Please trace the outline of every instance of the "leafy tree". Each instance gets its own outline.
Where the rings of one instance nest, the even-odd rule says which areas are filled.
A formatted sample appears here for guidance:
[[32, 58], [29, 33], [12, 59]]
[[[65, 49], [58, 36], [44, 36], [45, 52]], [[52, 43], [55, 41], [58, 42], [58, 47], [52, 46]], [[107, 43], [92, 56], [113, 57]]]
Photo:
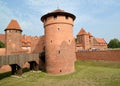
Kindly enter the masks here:
[[112, 38], [108, 44], [108, 48], [120, 48], [120, 41], [118, 39], [114, 38], [113, 40]]
[[0, 42], [0, 48], [5, 48], [5, 44], [1, 41]]

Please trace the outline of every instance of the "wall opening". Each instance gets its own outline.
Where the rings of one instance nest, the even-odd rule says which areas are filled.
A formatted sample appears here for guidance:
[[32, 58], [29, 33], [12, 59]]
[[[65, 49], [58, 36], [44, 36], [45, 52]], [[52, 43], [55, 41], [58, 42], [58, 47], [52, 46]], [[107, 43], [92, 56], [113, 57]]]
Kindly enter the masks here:
[[50, 42], [52, 43], [52, 39]]
[[59, 71], [62, 72], [62, 70]]
[[47, 20], [47, 19], [46, 17], [44, 20], [44, 24]]
[[58, 28], [58, 32], [60, 29], [61, 28]]
[[57, 19], [57, 15], [54, 15], [54, 19]]
[[69, 41], [70, 43], [70, 40]]
[[60, 50], [58, 52], [60, 55]]
[[66, 19], [68, 19], [68, 16], [65, 16]]

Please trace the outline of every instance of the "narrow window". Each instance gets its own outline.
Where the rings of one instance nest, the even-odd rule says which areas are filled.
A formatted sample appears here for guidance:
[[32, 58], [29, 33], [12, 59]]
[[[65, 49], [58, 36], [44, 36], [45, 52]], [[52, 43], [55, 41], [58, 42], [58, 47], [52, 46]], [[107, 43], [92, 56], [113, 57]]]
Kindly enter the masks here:
[[54, 15], [54, 19], [57, 19], [57, 15]]
[[58, 52], [60, 55], [60, 50]]
[[69, 41], [70, 43], [70, 40]]
[[44, 24], [47, 20], [47, 19], [46, 17], [44, 20]]
[[58, 28], [58, 32], [60, 29], [61, 28]]
[[52, 39], [51, 42], [52, 44]]
[[68, 19], [68, 16], [65, 16], [66, 19]]
[[62, 70], [59, 71], [62, 72]]

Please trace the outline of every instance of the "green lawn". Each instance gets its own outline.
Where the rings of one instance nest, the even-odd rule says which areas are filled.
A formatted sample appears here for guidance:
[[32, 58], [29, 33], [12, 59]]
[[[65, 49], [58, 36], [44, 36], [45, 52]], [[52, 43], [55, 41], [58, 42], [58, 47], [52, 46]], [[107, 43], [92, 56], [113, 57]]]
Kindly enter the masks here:
[[[116, 62], [112, 62], [96, 61], [77, 61], [75, 64], [76, 70], [77, 71], [71, 74], [59, 76], [55, 76], [49, 75], [43, 72], [28, 72], [24, 73], [22, 77], [21, 78], [11, 77], [4, 78], [0, 80], [0, 86], [120, 86], [120, 63]], [[1, 75], [2, 77], [2, 74]]]

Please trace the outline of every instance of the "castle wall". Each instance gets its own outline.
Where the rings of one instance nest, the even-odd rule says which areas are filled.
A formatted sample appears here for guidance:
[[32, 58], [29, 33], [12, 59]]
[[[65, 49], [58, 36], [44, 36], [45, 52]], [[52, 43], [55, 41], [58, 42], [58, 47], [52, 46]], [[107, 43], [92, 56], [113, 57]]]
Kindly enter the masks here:
[[91, 47], [98, 49], [103, 50], [107, 49], [107, 45], [94, 45]]
[[42, 37], [31, 37], [31, 53], [40, 53], [44, 51], [45, 44], [44, 43], [44, 36], [40, 36]]
[[4, 44], [5, 42], [5, 34], [0, 34], [0, 42], [1, 40]]
[[104, 51], [89, 51], [81, 52], [77, 52], [76, 55], [77, 60], [98, 60], [111, 61], [120, 61], [120, 50], [108, 50]]
[[5, 55], [5, 48], [0, 48], [0, 55]]

